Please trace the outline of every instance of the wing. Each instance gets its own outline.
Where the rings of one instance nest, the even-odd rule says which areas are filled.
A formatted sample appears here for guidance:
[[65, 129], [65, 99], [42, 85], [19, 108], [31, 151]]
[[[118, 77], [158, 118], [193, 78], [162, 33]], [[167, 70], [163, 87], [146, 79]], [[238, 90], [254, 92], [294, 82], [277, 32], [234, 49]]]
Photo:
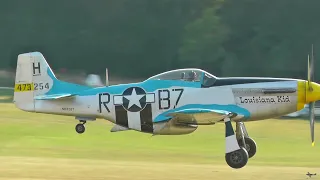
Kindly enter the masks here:
[[214, 124], [219, 121], [222, 120], [229, 115], [233, 113], [231, 112], [218, 110], [192, 109], [188, 109], [186, 110], [175, 112], [167, 114], [172, 117], [172, 118], [176, 123], [189, 124], [206, 125], [210, 124]]
[[35, 96], [34, 99], [37, 100], [54, 100], [58, 99], [67, 98], [77, 95], [78, 94], [63, 93], [61, 94], [57, 94], [47, 95], [43, 95]]
[[246, 109], [239, 107], [235, 105], [187, 105], [176, 109], [170, 110], [157, 116], [154, 122], [158, 122], [171, 120], [175, 122], [175, 123], [184, 124], [205, 125], [214, 124], [222, 120], [228, 116], [232, 118], [240, 119], [241, 118], [245, 118], [250, 116], [250, 114]]

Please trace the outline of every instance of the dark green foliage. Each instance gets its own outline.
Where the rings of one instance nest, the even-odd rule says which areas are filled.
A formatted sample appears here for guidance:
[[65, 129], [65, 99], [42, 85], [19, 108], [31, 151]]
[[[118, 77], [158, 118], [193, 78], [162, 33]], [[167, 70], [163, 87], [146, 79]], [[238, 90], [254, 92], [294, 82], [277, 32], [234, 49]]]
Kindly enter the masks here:
[[[306, 78], [307, 58], [312, 42], [315, 46], [316, 64], [316, 72], [318, 68], [317, 53], [320, 49], [320, 24], [316, 21], [319, 16], [320, 1], [314, 0], [305, 1], [299, 0], [198, 0], [98, 0], [93, 1], [81, 0], [62, 1], [18, 0], [3, 1], [0, 7], [0, 20], [1, 24], [0, 35], [0, 69], [8, 68], [15, 69], [17, 55], [24, 52], [39, 51], [43, 53], [49, 62], [53, 69], [66, 68], [70, 70], [84, 70], [88, 73], [104, 73], [105, 68], [109, 67], [111, 75], [137, 77], [147, 77], [170, 69], [189, 67], [196, 67], [204, 69], [218, 76], [266, 76]], [[316, 80], [320, 78], [316, 73]]]

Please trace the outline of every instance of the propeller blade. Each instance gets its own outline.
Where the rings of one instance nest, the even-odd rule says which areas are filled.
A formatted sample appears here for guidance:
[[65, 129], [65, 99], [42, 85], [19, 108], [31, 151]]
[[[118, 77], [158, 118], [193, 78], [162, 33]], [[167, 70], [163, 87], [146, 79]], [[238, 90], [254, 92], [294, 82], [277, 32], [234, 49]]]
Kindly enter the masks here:
[[309, 109], [310, 121], [310, 125], [311, 137], [312, 145], [313, 147], [315, 143], [314, 140], [314, 128], [315, 116], [314, 112], [315, 102], [311, 102], [313, 103], [309, 103]]
[[[308, 88], [309, 92], [312, 92], [313, 90], [311, 82], [315, 81], [314, 80], [314, 56], [313, 45], [312, 43], [311, 56], [311, 61], [308, 53]], [[315, 117], [314, 110], [315, 106], [315, 102], [311, 102], [310, 104], [309, 102], [309, 113], [310, 123], [310, 127], [311, 137], [312, 145], [313, 147], [315, 143], [314, 140], [314, 129]]]
[[307, 78], [309, 85], [310, 83], [311, 79], [311, 75], [310, 71], [311, 73], [310, 68], [310, 56], [308, 53], [308, 67], [307, 71], [308, 75], [307, 73], [308, 77]]
[[314, 56], [313, 45], [312, 43], [311, 55], [310, 70], [310, 81], [314, 81]]
[[309, 91], [313, 91], [313, 89], [311, 85], [311, 82], [315, 81], [314, 80], [314, 56], [313, 49], [313, 45], [312, 43], [311, 55], [311, 59], [310, 61], [310, 57], [308, 53], [308, 83]]

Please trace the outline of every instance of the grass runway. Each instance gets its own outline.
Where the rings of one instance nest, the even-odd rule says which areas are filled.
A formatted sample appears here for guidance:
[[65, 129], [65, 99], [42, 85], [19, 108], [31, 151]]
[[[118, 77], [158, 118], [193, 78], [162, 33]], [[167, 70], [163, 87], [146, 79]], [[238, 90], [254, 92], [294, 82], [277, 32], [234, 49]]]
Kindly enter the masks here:
[[316, 125], [315, 133], [316, 137], [315, 147], [311, 147], [309, 127], [309, 122], [305, 120], [269, 120], [245, 123], [249, 134], [258, 143], [258, 151], [255, 157], [250, 159], [246, 167], [238, 170], [232, 169], [225, 163], [224, 156], [225, 145], [224, 136], [224, 124], [219, 124], [212, 126], [202, 126], [192, 134], [175, 136], [153, 136], [133, 131], [128, 131], [112, 133], [110, 131], [112, 124], [100, 119], [94, 122], [87, 122], [85, 133], [80, 135], [75, 132], [74, 128], [77, 122], [73, 117], [58, 116], [23, 112], [15, 108], [13, 104], [5, 103], [0, 104], [0, 180], [5, 179], [108, 179], [123, 180], [128, 179], [132, 180], [163, 179], [167, 180], [180, 179], [188, 180], [203, 179], [257, 179], [261, 180], [270, 179], [307, 179], [306, 172], [317, 173], [312, 179], [319, 179], [320, 173], [320, 149], [317, 143], [320, 139], [320, 125]]

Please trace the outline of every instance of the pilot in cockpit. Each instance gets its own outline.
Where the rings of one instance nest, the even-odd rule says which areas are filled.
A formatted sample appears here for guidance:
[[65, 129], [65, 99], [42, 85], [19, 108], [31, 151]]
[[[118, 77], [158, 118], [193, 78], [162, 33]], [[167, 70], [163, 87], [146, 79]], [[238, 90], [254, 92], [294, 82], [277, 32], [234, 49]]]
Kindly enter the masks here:
[[185, 72], [182, 72], [181, 75], [181, 80], [185, 80]]
[[188, 77], [187, 80], [190, 81], [196, 81], [197, 75], [195, 71], [191, 71], [188, 73]]
[[197, 75], [195, 71], [192, 71], [188, 72], [187, 76], [185, 72], [183, 72], [181, 74], [181, 80], [190, 81], [196, 81]]

